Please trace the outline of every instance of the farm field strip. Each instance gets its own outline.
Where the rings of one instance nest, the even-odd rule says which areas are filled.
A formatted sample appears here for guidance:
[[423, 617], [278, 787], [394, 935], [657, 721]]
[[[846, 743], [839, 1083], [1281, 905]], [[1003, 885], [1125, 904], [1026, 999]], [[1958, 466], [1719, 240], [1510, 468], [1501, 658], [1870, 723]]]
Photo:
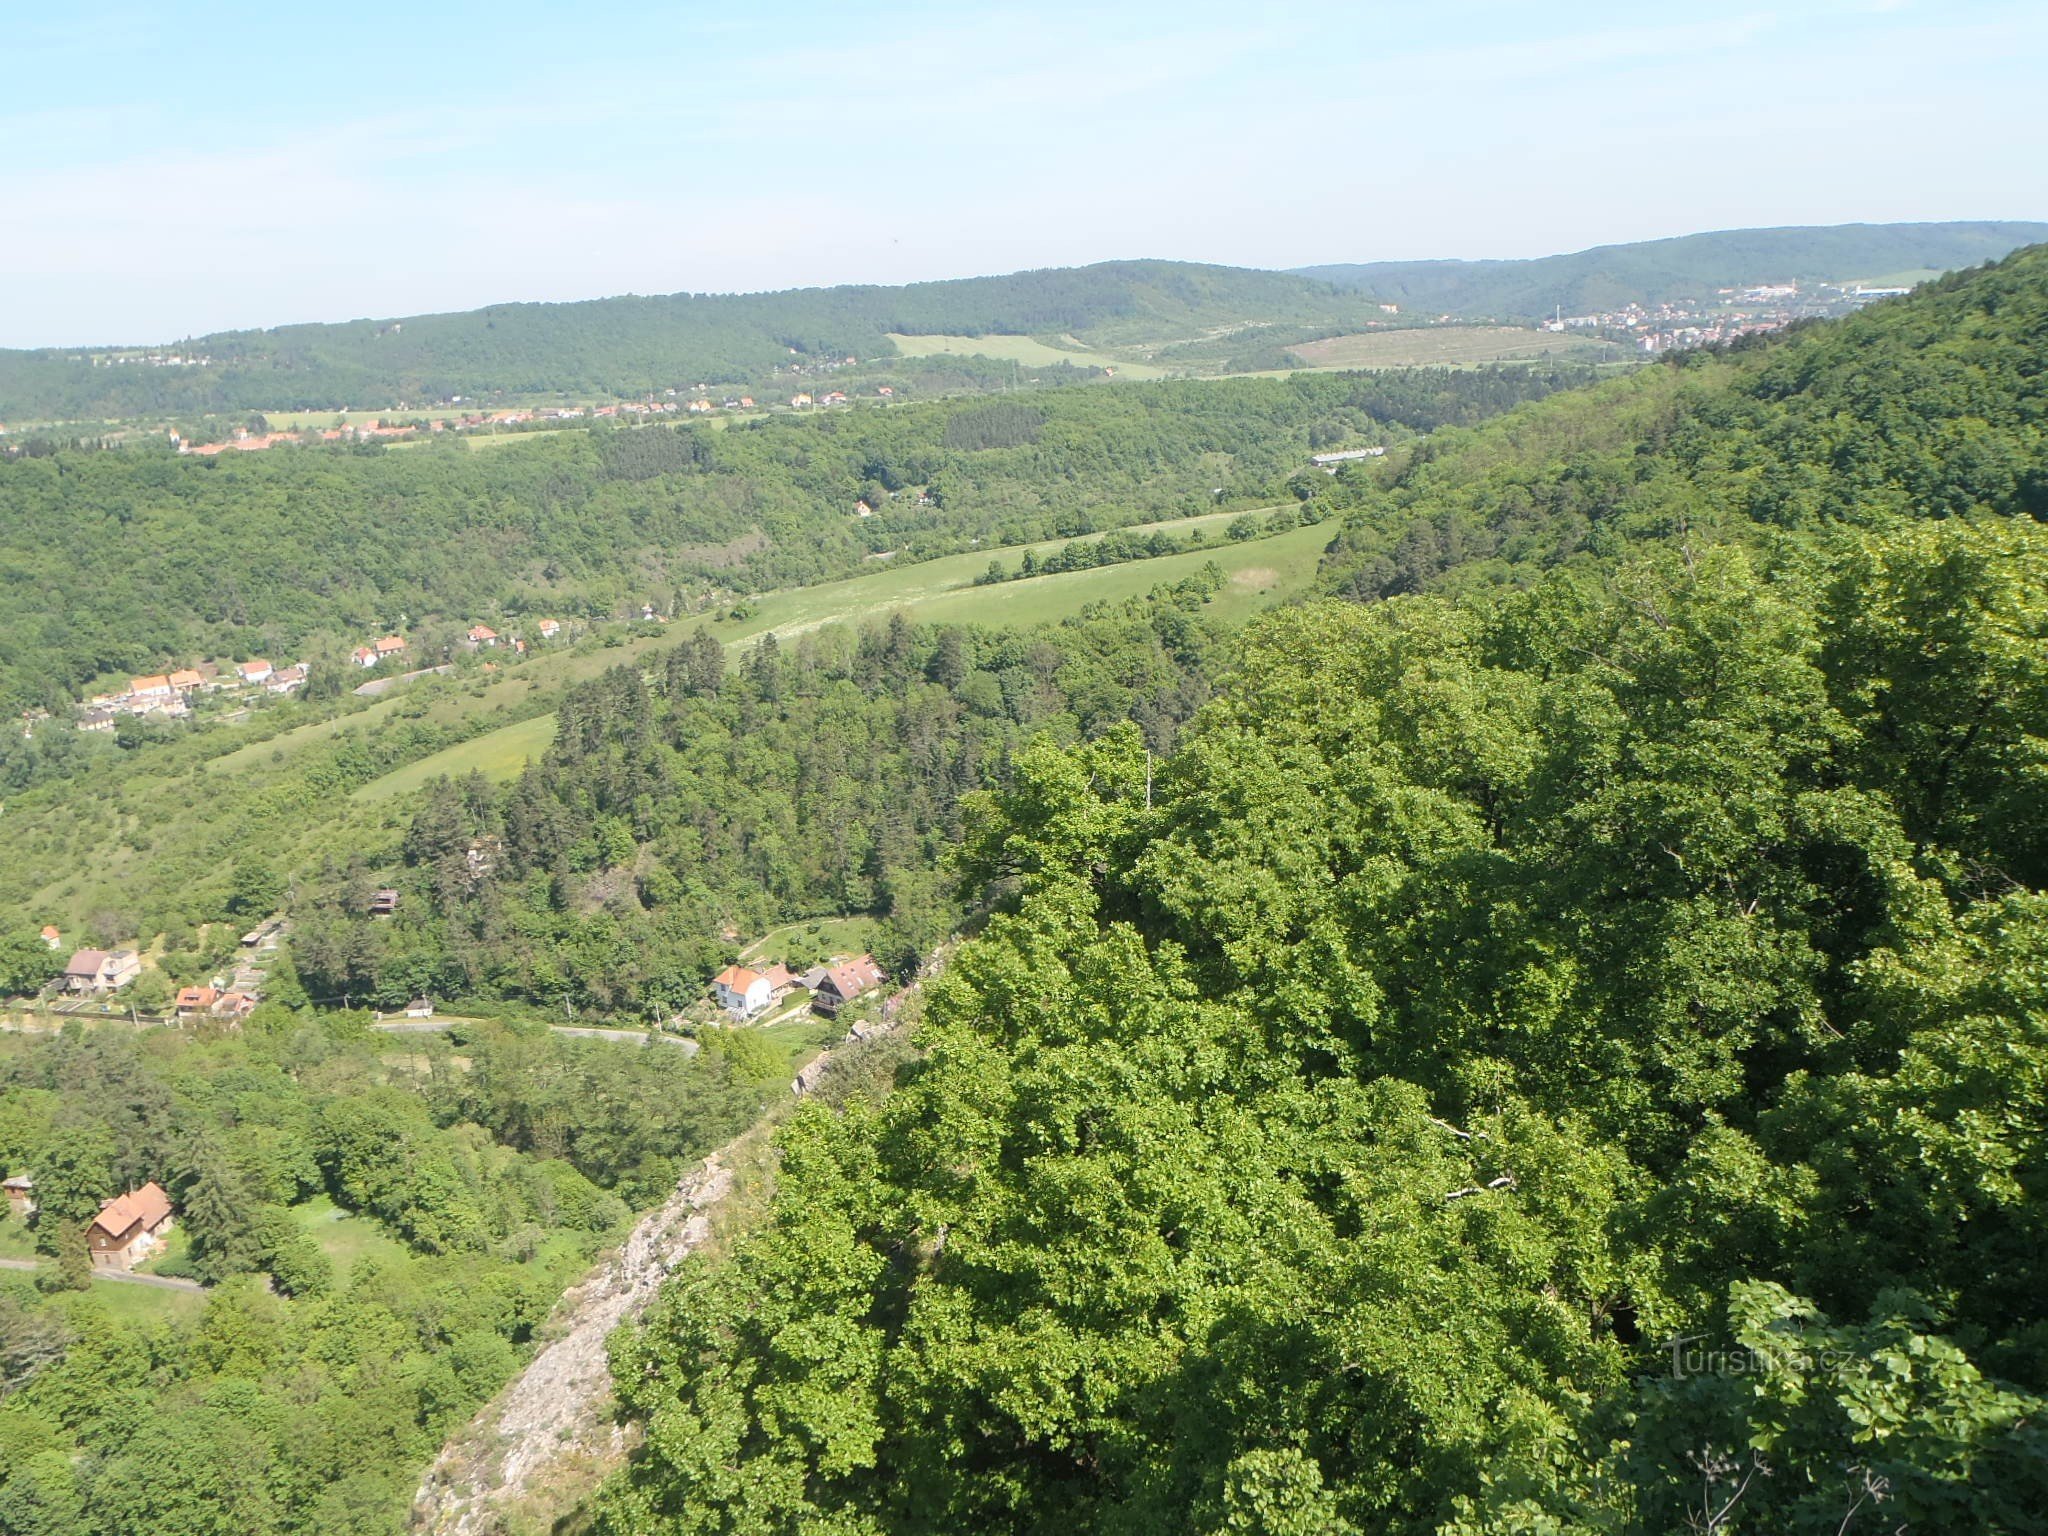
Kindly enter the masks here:
[[906, 357], [953, 356], [982, 356], [1001, 361], [1012, 361], [1026, 367], [1051, 367], [1063, 362], [1079, 367], [1114, 369], [1119, 377], [1142, 381], [1167, 377], [1169, 370], [1076, 345], [1073, 349], [1054, 346], [1027, 335], [995, 334], [980, 336], [934, 334], [906, 335], [892, 333], [889, 338]]

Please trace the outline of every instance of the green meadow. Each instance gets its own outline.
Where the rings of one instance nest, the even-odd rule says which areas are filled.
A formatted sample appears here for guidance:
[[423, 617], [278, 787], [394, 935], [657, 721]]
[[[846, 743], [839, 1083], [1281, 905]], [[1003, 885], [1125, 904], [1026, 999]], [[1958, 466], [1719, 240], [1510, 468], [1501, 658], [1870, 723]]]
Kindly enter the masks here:
[[1114, 371], [1118, 377], [1144, 381], [1166, 377], [1169, 370], [1094, 350], [1069, 337], [1070, 345], [1054, 345], [1031, 336], [1007, 334], [975, 336], [933, 334], [909, 335], [891, 333], [889, 338], [901, 354], [908, 357], [951, 356], [978, 356], [1017, 363], [1025, 367], [1049, 367], [1064, 363], [1079, 367], [1094, 367]]

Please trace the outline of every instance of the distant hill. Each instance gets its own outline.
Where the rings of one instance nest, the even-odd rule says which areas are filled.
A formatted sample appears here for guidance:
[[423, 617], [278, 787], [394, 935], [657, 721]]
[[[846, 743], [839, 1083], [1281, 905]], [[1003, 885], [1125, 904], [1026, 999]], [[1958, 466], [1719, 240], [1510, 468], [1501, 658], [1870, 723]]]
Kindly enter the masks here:
[[[189, 418], [216, 413], [433, 404], [452, 397], [631, 396], [694, 385], [763, 386], [779, 365], [857, 358], [866, 364], [898, 354], [890, 335], [1075, 335], [1092, 347], [1145, 347], [1160, 364], [1197, 370], [1289, 367], [1285, 346], [1377, 323], [1382, 300], [1422, 313], [1527, 320], [1561, 305], [1572, 313], [1774, 279], [1843, 279], [1971, 265], [2048, 238], [2048, 224], [2007, 222], [1849, 226], [1718, 232], [1523, 261], [1377, 263], [1279, 272], [1159, 260], [1137, 260], [900, 286], [850, 286], [735, 295], [624, 296], [571, 303], [502, 304], [464, 312], [226, 332], [143, 345], [0, 350], [0, 422]], [[205, 365], [154, 366], [149, 353], [210, 359]]]
[[2048, 222], [1963, 221], [1939, 223], [1860, 224], [1719, 231], [1524, 260], [1440, 260], [1327, 265], [1299, 268], [1296, 273], [1421, 311], [1471, 317], [1529, 319], [1551, 314], [1555, 306], [1569, 313], [1589, 313], [1626, 304], [1709, 296], [1717, 288], [1773, 281], [1823, 282], [1873, 278], [1919, 270], [1947, 271], [2000, 258], [2022, 246], [2048, 240]]
[[572, 303], [498, 305], [467, 312], [217, 333], [161, 348], [214, 360], [207, 366], [108, 365], [104, 360], [127, 347], [0, 350], [0, 420], [76, 419], [437, 401], [455, 395], [574, 393], [628, 396], [696, 383], [743, 383], [765, 379], [777, 364], [855, 356], [865, 361], [895, 353], [887, 334], [1081, 333], [1101, 342], [1177, 339], [1252, 321], [1309, 329], [1347, 325], [1371, 308], [1366, 297], [1299, 275], [1166, 261], [1124, 261], [896, 287], [854, 286], [743, 295], [628, 296]]

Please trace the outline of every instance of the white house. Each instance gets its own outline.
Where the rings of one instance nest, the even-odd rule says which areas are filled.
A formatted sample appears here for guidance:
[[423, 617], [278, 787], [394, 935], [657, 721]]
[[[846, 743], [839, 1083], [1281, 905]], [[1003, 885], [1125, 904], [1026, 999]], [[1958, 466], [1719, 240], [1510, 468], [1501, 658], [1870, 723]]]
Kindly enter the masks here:
[[751, 1017], [767, 1008], [772, 1000], [773, 988], [768, 978], [748, 968], [732, 964], [713, 979], [714, 991], [721, 1006], [737, 1018], [743, 1019]]

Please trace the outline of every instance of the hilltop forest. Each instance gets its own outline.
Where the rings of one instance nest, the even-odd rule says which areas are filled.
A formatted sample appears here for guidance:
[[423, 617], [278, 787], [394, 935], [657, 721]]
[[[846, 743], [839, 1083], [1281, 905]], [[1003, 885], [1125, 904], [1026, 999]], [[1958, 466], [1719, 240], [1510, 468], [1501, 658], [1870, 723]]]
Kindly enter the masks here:
[[1387, 477], [1346, 473], [1355, 512], [1325, 566], [1331, 598], [1257, 620], [1161, 766], [1136, 724], [1020, 751], [996, 788], [963, 798], [954, 877], [991, 915], [929, 992], [921, 1056], [883, 1103], [802, 1110], [786, 1131], [773, 1211], [722, 1259], [686, 1266], [643, 1328], [615, 1342], [615, 1379], [646, 1440], [592, 1513], [604, 1533], [1054, 1531], [1213, 1533], [2038, 1532], [2047, 1503], [2048, 832], [2040, 789], [2048, 767], [2048, 250], [2035, 250], [1836, 325], [1568, 395], [1418, 447]]

